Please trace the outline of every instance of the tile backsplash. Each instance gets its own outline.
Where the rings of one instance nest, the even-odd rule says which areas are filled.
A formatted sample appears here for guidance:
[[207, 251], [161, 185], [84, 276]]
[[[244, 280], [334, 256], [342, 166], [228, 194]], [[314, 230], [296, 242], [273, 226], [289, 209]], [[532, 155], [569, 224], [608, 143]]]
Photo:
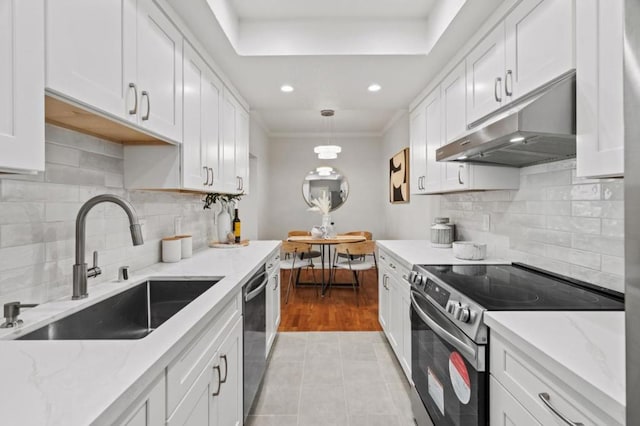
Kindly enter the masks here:
[[588, 179], [576, 177], [575, 159], [521, 168], [520, 189], [516, 191], [495, 191], [460, 193], [442, 195], [440, 215], [450, 217], [457, 226], [458, 239], [481, 241], [487, 243], [489, 254], [513, 261], [526, 263], [619, 291], [624, 291], [624, 206], [623, 193], [624, 185], [622, 179]]
[[90, 263], [93, 250], [99, 251], [102, 275], [89, 281], [89, 290], [93, 284], [116, 278], [118, 267], [127, 264], [134, 271], [158, 262], [160, 258], [160, 239], [173, 234], [177, 217], [181, 225], [181, 232], [193, 235], [194, 250], [205, 247], [213, 231], [213, 214], [211, 210], [203, 210], [202, 203], [197, 195], [148, 191], [128, 191], [123, 188], [123, 149], [122, 145], [47, 124], [45, 133], [46, 143], [46, 171], [34, 176], [12, 175], [0, 175], [0, 304], [15, 300], [40, 303], [70, 295], [72, 266], [75, 262], [75, 219], [80, 206], [91, 197], [103, 193], [112, 193], [125, 197], [133, 204], [143, 225], [144, 245], [136, 247], [132, 245], [127, 218], [123, 210], [110, 203], [97, 206], [88, 214], [86, 232], [86, 257]]

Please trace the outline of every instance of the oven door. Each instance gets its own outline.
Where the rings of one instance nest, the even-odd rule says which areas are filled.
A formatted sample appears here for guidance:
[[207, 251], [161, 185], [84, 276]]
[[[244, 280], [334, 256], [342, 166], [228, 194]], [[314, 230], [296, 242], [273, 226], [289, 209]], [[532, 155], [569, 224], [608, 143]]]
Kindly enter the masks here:
[[[418, 400], [418, 404], [414, 403], [414, 415], [419, 426], [428, 425], [430, 420], [436, 426], [450, 425], [455, 426], [470, 426], [485, 425], [487, 420], [488, 386], [488, 374], [485, 370], [485, 346], [476, 344], [467, 336], [435, 306], [433, 302], [421, 293], [411, 289], [412, 362], [412, 376], [415, 386], [414, 400]], [[428, 414], [429, 419], [426, 418], [424, 411]], [[422, 407], [417, 406], [421, 401]]]

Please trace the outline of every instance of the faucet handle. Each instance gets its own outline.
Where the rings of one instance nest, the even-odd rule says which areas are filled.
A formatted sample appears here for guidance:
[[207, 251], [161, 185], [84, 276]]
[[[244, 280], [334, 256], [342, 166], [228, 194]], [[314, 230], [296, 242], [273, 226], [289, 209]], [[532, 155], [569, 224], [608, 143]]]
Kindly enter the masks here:
[[38, 306], [38, 304], [22, 304], [18, 301], [16, 302], [10, 302], [4, 304], [4, 312], [5, 322], [2, 324], [0, 324], [0, 328], [10, 328], [18, 326], [24, 322], [18, 318], [20, 312], [20, 308], [29, 308]]
[[96, 277], [102, 273], [101, 269], [98, 265], [98, 251], [94, 251], [93, 254], [93, 267], [88, 269], [87, 272], [87, 276], [88, 278], [92, 278]]

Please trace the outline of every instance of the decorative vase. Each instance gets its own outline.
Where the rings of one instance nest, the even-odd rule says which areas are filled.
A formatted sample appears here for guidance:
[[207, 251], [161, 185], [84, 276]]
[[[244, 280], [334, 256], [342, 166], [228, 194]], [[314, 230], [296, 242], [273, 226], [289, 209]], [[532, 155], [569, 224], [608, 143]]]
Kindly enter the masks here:
[[322, 215], [322, 224], [321, 228], [323, 232], [323, 237], [324, 239], [328, 239], [334, 237], [335, 235], [332, 223], [331, 222], [331, 217], [329, 214], [326, 214]]
[[224, 206], [217, 217], [217, 233], [219, 242], [226, 242], [228, 238], [228, 235], [231, 231], [231, 217], [229, 213]]

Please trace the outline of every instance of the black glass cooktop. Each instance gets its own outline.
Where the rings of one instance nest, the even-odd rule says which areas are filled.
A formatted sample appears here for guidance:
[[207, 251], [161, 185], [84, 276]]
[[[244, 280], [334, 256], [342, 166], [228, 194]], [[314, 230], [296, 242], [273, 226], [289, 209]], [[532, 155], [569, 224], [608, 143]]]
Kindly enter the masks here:
[[431, 273], [447, 284], [488, 310], [500, 311], [509, 310], [578, 310], [582, 311], [601, 310], [624, 310], [624, 300], [622, 294], [582, 282], [546, 272], [524, 265], [514, 264], [512, 265], [418, 265], [423, 269]]

